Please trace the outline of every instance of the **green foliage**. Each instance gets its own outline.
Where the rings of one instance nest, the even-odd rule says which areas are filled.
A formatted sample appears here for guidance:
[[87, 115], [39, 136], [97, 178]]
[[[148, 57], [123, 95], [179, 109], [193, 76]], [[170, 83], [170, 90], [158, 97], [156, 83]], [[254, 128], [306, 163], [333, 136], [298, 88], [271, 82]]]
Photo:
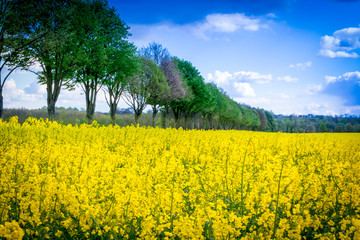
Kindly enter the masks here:
[[319, 130], [321, 132], [327, 132], [327, 128], [325, 123], [323, 121], [320, 125]]
[[279, 131], [288, 132], [305, 132], [309, 133], [314, 132], [346, 132], [344, 131], [353, 132], [358, 132], [360, 129], [360, 118], [357, 116], [334, 116], [336, 117], [328, 116], [317, 116], [309, 114], [310, 115], [291, 116], [275, 115], [275, 120]]
[[160, 103], [162, 94], [168, 90], [165, 77], [163, 73], [155, 63], [153, 60], [148, 59], [144, 57], [140, 57], [141, 61], [140, 71], [127, 79], [126, 93], [124, 99], [127, 104], [132, 108], [135, 114], [135, 124], [137, 122], [142, 113], [142, 112], [148, 103], [156, 105]]
[[76, 42], [77, 47], [75, 51], [76, 57], [76, 78], [75, 82], [80, 83], [85, 93], [87, 115], [88, 123], [92, 122], [93, 115], [95, 111], [95, 106], [97, 94], [103, 85], [106, 85], [109, 93], [109, 105], [111, 109], [111, 115], [114, 119], [117, 104], [119, 100], [125, 84], [124, 79], [135, 72], [137, 67], [136, 60], [134, 59], [135, 47], [126, 41], [129, 35], [128, 31], [129, 27], [122, 21], [117, 13], [115, 8], [109, 6], [107, 1], [99, 0], [79, 2], [75, 16], [74, 23], [74, 31], [77, 37]]

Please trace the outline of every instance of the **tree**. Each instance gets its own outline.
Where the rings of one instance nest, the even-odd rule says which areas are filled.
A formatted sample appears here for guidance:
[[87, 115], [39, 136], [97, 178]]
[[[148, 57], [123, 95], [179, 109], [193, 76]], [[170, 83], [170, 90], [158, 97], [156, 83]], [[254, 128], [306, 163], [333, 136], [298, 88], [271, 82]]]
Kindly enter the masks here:
[[152, 73], [152, 75], [150, 79], [148, 88], [149, 94], [149, 96], [147, 100], [147, 103], [151, 105], [153, 113], [152, 118], [152, 124], [154, 128], [155, 126], [155, 119], [161, 105], [163, 105], [164, 99], [168, 94], [169, 94], [170, 90], [163, 72], [158, 66], [153, 66]]
[[319, 127], [319, 131], [322, 132], [327, 132], [327, 128], [325, 123], [326, 122], [322, 121]]
[[76, 27], [76, 35], [80, 38], [76, 41], [78, 47], [76, 64], [77, 68], [76, 77], [76, 83], [80, 84], [85, 94], [86, 106], [86, 115], [88, 123], [92, 122], [95, 110], [97, 94], [103, 85], [112, 73], [108, 66], [111, 65], [113, 50], [117, 48], [129, 36], [128, 27], [120, 18], [115, 9], [109, 6], [107, 1], [103, 0], [94, 0], [92, 1], [82, 2], [78, 11], [75, 23]]
[[[155, 127], [155, 119], [160, 107], [164, 105], [165, 99], [169, 94], [170, 90], [163, 72], [162, 69], [158, 68], [158, 70], [155, 70], [154, 73], [155, 74], [153, 80], [154, 80], [149, 87], [150, 95], [148, 102], [152, 106], [153, 114], [153, 127]], [[156, 43], [152, 42], [147, 47], [141, 48], [139, 52], [140, 56], [141, 56], [154, 61], [157, 66], [161, 67], [163, 63], [168, 62], [170, 58], [170, 54], [166, 48], [163, 48], [161, 44]]]
[[29, 58], [28, 54], [25, 53], [30, 44], [34, 43], [44, 36], [47, 32], [40, 34], [33, 34], [32, 27], [36, 25], [36, 10], [35, 12], [36, 1], [8, 0], [0, 0], [0, 119], [2, 120], [4, 116], [3, 113], [3, 90], [6, 82], [9, 77], [17, 68], [26, 67], [32, 63]]
[[160, 67], [164, 61], [168, 61], [170, 59], [170, 55], [169, 51], [160, 44], [153, 42], [146, 47], [144, 47], [140, 49], [139, 54], [141, 56], [152, 60]]
[[277, 128], [274, 116], [272, 112], [264, 110], [266, 116], [267, 122], [267, 129], [265, 130], [272, 132], [278, 131], [277, 130]]
[[24, 58], [31, 59], [35, 59], [40, 65], [42, 70], [38, 72], [33, 72], [38, 75], [39, 82], [47, 86], [47, 107], [49, 120], [53, 120], [55, 115], [55, 105], [58, 99], [62, 87], [72, 88], [71, 80], [74, 72], [73, 64], [74, 60], [73, 54], [75, 46], [74, 43], [74, 33], [72, 27], [73, 19], [77, 1], [75, 0], [62, 0], [58, 1], [44, 0], [34, 1], [37, 7], [36, 10], [35, 22], [31, 26], [31, 31], [30, 35], [34, 38], [38, 36], [42, 36], [38, 41], [34, 41], [27, 46], [27, 50], [24, 54]]
[[180, 73], [177, 67], [176, 68], [176, 63], [174, 58], [165, 58], [161, 63], [161, 68], [163, 72], [170, 90], [163, 98], [163, 100], [162, 119], [163, 120], [162, 127], [165, 128], [168, 126], [167, 121], [166, 121], [169, 115], [170, 108], [170, 104], [174, 102], [176, 102], [186, 97], [186, 91], [183, 85], [183, 83], [181, 79]]
[[206, 86], [207, 90], [209, 93], [209, 98], [205, 106], [201, 110], [201, 115], [203, 119], [203, 128], [207, 129], [208, 128], [212, 128], [212, 119], [217, 110], [216, 105], [217, 107], [217, 97], [218, 97], [220, 93], [217, 87], [214, 83], [207, 83]]
[[124, 101], [133, 109], [135, 117], [135, 124], [137, 124], [140, 117], [148, 102], [151, 97], [153, 93], [153, 89], [156, 88], [156, 84], [159, 83], [159, 78], [162, 78], [165, 80], [163, 75], [161, 76], [162, 72], [155, 63], [155, 62], [149, 59], [142, 57], [141, 60], [142, 63], [140, 68], [140, 72], [135, 74], [131, 77], [127, 78], [127, 83], [125, 96]]
[[107, 55], [109, 59], [109, 64], [105, 66], [107, 69], [107, 73], [105, 78], [103, 87], [105, 92], [106, 101], [110, 108], [110, 115], [113, 125], [117, 124], [116, 123], [116, 115], [117, 107], [127, 83], [126, 82], [126, 78], [134, 74], [138, 71], [139, 65], [138, 59], [135, 55], [136, 49], [133, 45], [123, 40], [115, 47], [109, 48]]
[[267, 128], [267, 119], [264, 111], [262, 110], [264, 109], [256, 109], [257, 112], [259, 116], [261, 124], [260, 125], [258, 130], [263, 131]]
[[207, 89], [203, 78], [200, 74], [198, 70], [188, 61], [182, 60], [175, 58], [175, 61], [179, 70], [181, 74], [181, 77], [183, 81], [185, 86], [187, 86], [187, 97], [182, 99], [172, 106], [174, 114], [180, 115], [175, 112], [180, 112], [184, 115], [185, 121], [185, 127], [187, 127], [187, 122], [189, 117], [194, 117], [194, 114], [199, 112], [206, 104], [210, 94]]

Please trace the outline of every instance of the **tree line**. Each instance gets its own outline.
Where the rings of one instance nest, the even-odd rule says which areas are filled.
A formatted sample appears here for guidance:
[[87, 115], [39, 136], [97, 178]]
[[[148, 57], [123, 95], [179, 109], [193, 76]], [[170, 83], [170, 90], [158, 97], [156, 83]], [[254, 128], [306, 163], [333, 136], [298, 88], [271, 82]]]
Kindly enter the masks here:
[[[131, 108], [134, 114], [134, 123], [137, 124], [146, 106], [152, 106], [152, 126], [155, 127], [157, 118], [161, 120], [161, 127], [167, 128], [171, 120], [175, 127], [190, 129], [240, 129], [264, 131], [283, 131], [283, 122], [275, 119], [274, 114], [263, 109], [256, 109], [246, 105], [237, 103], [213, 83], [206, 83], [200, 73], [191, 62], [171, 55], [167, 49], [158, 43], [151, 43], [147, 46], [138, 49], [129, 40], [129, 26], [122, 20], [114, 7], [110, 6], [107, 0], [0, 0], [0, 111], [0, 118], [4, 119], [3, 100], [3, 90], [5, 82], [16, 69], [31, 71], [38, 76], [39, 84], [46, 85], [47, 95], [47, 113], [50, 120], [55, 119], [56, 104], [61, 90], [72, 90], [79, 85], [85, 95], [87, 124], [93, 122], [98, 91], [104, 91], [111, 121], [114, 126], [119, 102], [122, 98]], [[40, 65], [40, 70], [34, 70], [34, 64]]]
[[[113, 125], [116, 121], [116, 110], [121, 97], [132, 108], [136, 124], [146, 106], [150, 105], [153, 113], [152, 125], [155, 126], [155, 118], [160, 112], [163, 127], [167, 127], [170, 117], [174, 119], [176, 127], [180, 127], [180, 119], [184, 119], [183, 125], [187, 128], [198, 128], [201, 120], [205, 128], [216, 128], [227, 129], [231, 128], [261, 130], [272, 127], [262, 125], [262, 118], [272, 115], [264, 110], [250, 108], [239, 104], [234, 101], [215, 85], [211, 83], [205, 83], [204, 79], [191, 62], [172, 56], [161, 44], [151, 43], [146, 47], [138, 49], [127, 39], [130, 35], [129, 28], [117, 13], [115, 8], [110, 6], [106, 0], [61, 0], [57, 1], [47, 0], [1, 0], [0, 39], [1, 72], [0, 87], [0, 118], [3, 119], [3, 101], [2, 92], [6, 81], [14, 70], [21, 69], [33, 72], [38, 76], [39, 83], [46, 85], [47, 93], [47, 110], [49, 119], [54, 120], [56, 105], [61, 89], [73, 90], [77, 85], [82, 88], [85, 97], [87, 122], [91, 124], [95, 112], [97, 95], [99, 91], [104, 91], [109, 108], [110, 115]], [[41, 71], [35, 71], [33, 67], [35, 63], [41, 66]]]
[[360, 120], [359, 116], [351, 115], [334, 116], [330, 116], [316, 115], [309, 114], [307, 115], [293, 115], [289, 116], [279, 115], [275, 115], [276, 123], [278, 131], [293, 133], [304, 133], [327, 132], [360, 132]]

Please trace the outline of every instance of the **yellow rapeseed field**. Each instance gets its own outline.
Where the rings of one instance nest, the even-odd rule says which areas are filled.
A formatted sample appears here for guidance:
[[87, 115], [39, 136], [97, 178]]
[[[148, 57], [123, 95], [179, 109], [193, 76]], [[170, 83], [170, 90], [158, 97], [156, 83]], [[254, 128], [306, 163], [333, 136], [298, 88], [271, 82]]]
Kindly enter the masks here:
[[91, 125], [67, 126], [44, 120], [29, 119], [21, 126], [15, 117], [8, 122], [0, 122], [0, 237], [7, 239], [35, 238], [44, 239], [204, 239], [360, 239], [360, 134], [294, 134], [239, 131], [211, 131], [133, 127], [103, 127], [96, 124]]

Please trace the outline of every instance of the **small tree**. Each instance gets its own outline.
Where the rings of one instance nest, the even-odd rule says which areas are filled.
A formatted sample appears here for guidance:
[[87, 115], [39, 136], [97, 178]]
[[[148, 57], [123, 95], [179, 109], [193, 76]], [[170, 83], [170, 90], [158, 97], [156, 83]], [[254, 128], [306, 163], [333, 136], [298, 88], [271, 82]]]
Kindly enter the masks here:
[[180, 72], [177, 68], [176, 65], [174, 58], [170, 59], [171, 58], [167, 58], [163, 60], [161, 64], [161, 68], [164, 73], [170, 91], [163, 97], [163, 101], [162, 118], [163, 122], [161, 127], [166, 128], [168, 127], [167, 119], [169, 115], [170, 109], [170, 104], [178, 101], [186, 96], [186, 91], [182, 82]]
[[135, 124], [137, 124], [140, 117], [142, 113], [150, 99], [154, 100], [154, 92], [152, 92], [156, 87], [159, 82], [158, 78], [164, 78], [163, 75], [161, 76], [162, 73], [156, 64], [152, 60], [142, 57], [141, 60], [142, 63], [140, 68], [140, 72], [128, 78], [127, 79], [126, 94], [125, 92], [124, 98], [125, 102], [133, 109], [135, 117]]
[[[168, 85], [167, 78], [164, 77], [165, 71], [161, 68], [162, 73], [158, 72], [158, 82], [154, 82], [152, 86], [150, 91], [152, 92], [148, 103], [152, 105], [153, 115], [153, 127], [155, 127], [155, 119], [160, 107], [166, 105], [166, 100], [170, 93], [170, 89]], [[153, 42], [146, 47], [141, 48], [139, 52], [140, 56], [153, 60], [158, 67], [162, 67], [165, 64], [169, 62], [170, 58], [169, 51], [160, 44]]]
[[152, 115], [152, 124], [155, 129], [155, 122], [156, 116], [159, 110], [160, 106], [164, 104], [164, 99], [169, 95], [170, 91], [170, 90], [163, 72], [159, 67], [155, 66], [152, 67], [152, 75], [150, 79], [148, 88], [149, 94], [149, 96], [147, 100], [147, 103], [151, 105], [153, 114]]
[[327, 132], [327, 128], [325, 122], [321, 122], [320, 126], [319, 127], [319, 131], [322, 132]]
[[103, 87], [105, 92], [106, 101], [110, 108], [110, 115], [113, 125], [117, 124], [116, 123], [116, 115], [117, 107], [127, 83], [126, 82], [126, 78], [134, 74], [138, 71], [139, 65], [139, 61], [135, 55], [136, 48], [131, 44], [125, 41], [122, 41], [120, 46], [117, 47], [110, 50], [108, 55], [110, 62], [107, 66], [107, 74], [105, 78]]

